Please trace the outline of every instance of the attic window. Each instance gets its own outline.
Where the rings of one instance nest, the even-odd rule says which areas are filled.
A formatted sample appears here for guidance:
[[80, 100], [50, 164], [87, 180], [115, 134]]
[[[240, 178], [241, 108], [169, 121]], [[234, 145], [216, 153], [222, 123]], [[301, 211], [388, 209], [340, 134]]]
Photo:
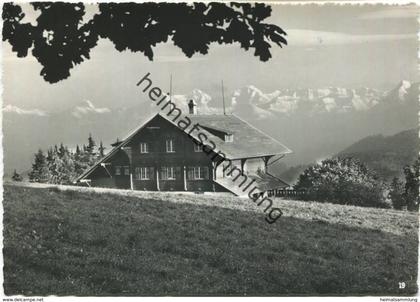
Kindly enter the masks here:
[[225, 134], [224, 139], [225, 142], [233, 142], [233, 134]]

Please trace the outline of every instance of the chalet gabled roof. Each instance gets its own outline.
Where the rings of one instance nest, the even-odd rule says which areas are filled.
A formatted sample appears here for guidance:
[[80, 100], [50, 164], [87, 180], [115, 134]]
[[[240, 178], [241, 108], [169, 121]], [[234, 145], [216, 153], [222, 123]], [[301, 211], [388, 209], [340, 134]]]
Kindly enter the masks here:
[[[272, 155], [279, 155], [291, 153], [292, 151], [277, 140], [266, 134], [242, 119], [235, 115], [211, 114], [213, 115], [186, 115], [194, 124], [201, 124], [200, 131], [206, 134], [215, 144], [219, 150], [226, 154], [229, 159], [236, 159], [258, 157]], [[227, 142], [223, 139], [211, 133], [208, 128], [227, 133], [233, 135], [233, 142]], [[171, 116], [162, 115], [160, 115], [173, 124]], [[191, 133], [191, 136], [198, 140], [197, 131]], [[190, 126], [185, 132], [189, 132]]]
[[[224, 153], [228, 159], [235, 159], [259, 157], [263, 156], [280, 155], [291, 153], [292, 151], [275, 139], [259, 130], [250, 124], [233, 114], [229, 115], [214, 114], [212, 115], [187, 115], [192, 122], [192, 125], [197, 124], [201, 125], [198, 130], [188, 134], [192, 126], [188, 127], [185, 132], [199, 142], [198, 133], [204, 133], [208, 137], [208, 141], [213, 141], [217, 147], [216, 151], [220, 151]], [[128, 144], [135, 135], [141, 130], [153, 119], [157, 116], [160, 116], [181, 130], [176, 123], [182, 118], [180, 117], [176, 122], [172, 121], [173, 116], [157, 113], [148, 119], [134, 130], [107, 154], [103, 158], [97, 162], [76, 179], [77, 182], [89, 175], [96, 167], [110, 158], [123, 147]], [[233, 142], [227, 142], [223, 139], [209, 132], [206, 128], [210, 128], [233, 135]]]

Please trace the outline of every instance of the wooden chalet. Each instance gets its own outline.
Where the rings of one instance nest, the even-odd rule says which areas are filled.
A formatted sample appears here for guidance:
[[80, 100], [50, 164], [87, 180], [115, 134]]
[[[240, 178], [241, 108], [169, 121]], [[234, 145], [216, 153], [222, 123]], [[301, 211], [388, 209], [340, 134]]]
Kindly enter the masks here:
[[[196, 114], [195, 104], [190, 101], [188, 117], [194, 124], [198, 124], [198, 131], [191, 133], [178, 127], [171, 117], [165, 114], [158, 113], [144, 123], [124, 139], [114, 144], [112, 150], [98, 162], [77, 178], [76, 183], [96, 187], [118, 188], [135, 190], [158, 191], [224, 192], [230, 192], [236, 195], [244, 195], [243, 190], [239, 187], [242, 181], [234, 177], [235, 173], [229, 174], [228, 162], [239, 169], [244, 177], [255, 179], [254, 183], [259, 192], [286, 187], [286, 183], [269, 173], [268, 166], [273, 162], [278, 160], [291, 151], [275, 139], [265, 134], [233, 114], [229, 115], [220, 114], [204, 115]], [[222, 152], [204, 152], [197, 133], [204, 133], [217, 147]]]

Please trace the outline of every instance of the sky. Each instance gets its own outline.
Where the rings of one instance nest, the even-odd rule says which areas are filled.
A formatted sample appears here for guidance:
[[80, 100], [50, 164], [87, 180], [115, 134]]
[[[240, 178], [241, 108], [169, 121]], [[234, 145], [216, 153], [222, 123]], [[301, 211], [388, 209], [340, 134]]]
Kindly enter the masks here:
[[[25, 109], [35, 108], [47, 111], [61, 111], [88, 100], [97, 106], [113, 108], [133, 105], [143, 98], [135, 84], [149, 71], [156, 86], [169, 90], [169, 78], [172, 73], [174, 94], [187, 94], [193, 89], [203, 90], [215, 99], [221, 99], [221, 80], [225, 81], [225, 93], [228, 97], [237, 89], [252, 84], [267, 93], [282, 88], [316, 88], [334, 86], [353, 88], [360, 87], [369, 87], [386, 90], [394, 87], [402, 80], [419, 81], [417, 62], [417, 8], [409, 6], [363, 5], [272, 5], [272, 16], [265, 22], [277, 24], [287, 32], [288, 45], [282, 48], [274, 45], [271, 49], [272, 57], [268, 62], [262, 62], [250, 51], [246, 52], [237, 45], [212, 45], [208, 55], [195, 55], [190, 59], [184, 56], [182, 51], [168, 42], [155, 48], [155, 58], [153, 63], [140, 53], [118, 52], [109, 40], [101, 40], [91, 52], [91, 59], [71, 69], [71, 77], [55, 84], [46, 83], [40, 75], [41, 65], [30, 55], [25, 58], [17, 58], [8, 43], [2, 42], [3, 94], [3, 106], [11, 104]], [[28, 10], [28, 20], [34, 19], [34, 13]], [[88, 11], [95, 12], [95, 7], [91, 6]]]

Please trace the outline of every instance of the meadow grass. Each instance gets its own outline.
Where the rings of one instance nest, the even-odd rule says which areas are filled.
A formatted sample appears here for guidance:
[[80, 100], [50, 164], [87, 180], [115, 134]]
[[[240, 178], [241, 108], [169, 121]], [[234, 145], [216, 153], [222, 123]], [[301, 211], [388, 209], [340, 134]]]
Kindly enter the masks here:
[[[417, 293], [418, 217], [415, 213], [348, 206], [280, 200], [275, 201], [285, 215], [272, 225], [265, 222], [263, 213], [251, 201], [238, 198], [158, 193], [125, 194], [54, 188], [35, 188], [6, 185], [4, 193], [4, 288], [7, 295], [146, 296], [232, 295], [236, 296], [301, 295], [409, 295]], [[399, 289], [398, 282], [406, 282], [406, 289]]]

